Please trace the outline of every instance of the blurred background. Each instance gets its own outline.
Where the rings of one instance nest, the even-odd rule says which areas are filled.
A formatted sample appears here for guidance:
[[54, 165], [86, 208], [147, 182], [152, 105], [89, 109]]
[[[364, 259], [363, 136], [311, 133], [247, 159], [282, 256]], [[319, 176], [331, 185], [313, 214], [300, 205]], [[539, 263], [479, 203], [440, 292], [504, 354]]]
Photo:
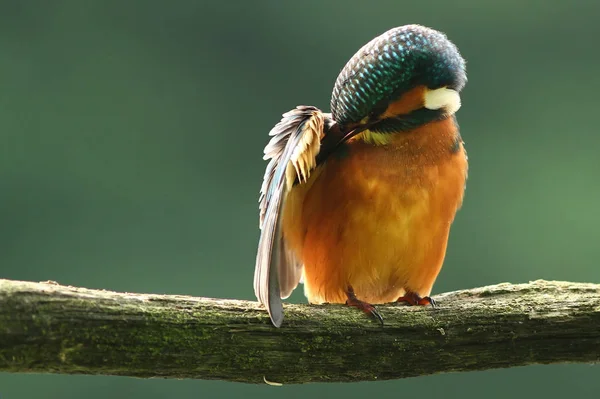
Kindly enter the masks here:
[[[52, 279], [64, 284], [121, 291], [177, 294], [254, 300], [252, 284], [255, 251], [259, 234], [257, 208], [258, 191], [265, 165], [261, 158], [268, 131], [284, 112], [299, 104], [311, 104], [327, 110], [335, 77], [348, 59], [366, 42], [392, 27], [417, 22], [446, 32], [468, 61], [469, 83], [463, 93], [463, 106], [458, 115], [471, 166], [465, 202], [454, 224], [445, 266], [434, 289], [435, 293], [508, 281], [517, 283], [542, 278], [600, 283], [598, 229], [600, 222], [600, 135], [597, 127], [600, 57], [600, 1], [506, 1], [493, 3], [475, 0], [407, 2], [399, 1], [200, 1], [32, 0], [0, 2], [0, 278], [38, 281]], [[377, 383], [307, 385], [278, 388], [211, 381], [148, 380], [111, 377], [0, 374], [0, 398], [134, 398], [325, 397], [432, 397], [439, 396], [463, 398], [590, 397], [600, 390], [600, 366], [560, 365], [434, 376]], [[300, 289], [290, 300], [305, 302]]]

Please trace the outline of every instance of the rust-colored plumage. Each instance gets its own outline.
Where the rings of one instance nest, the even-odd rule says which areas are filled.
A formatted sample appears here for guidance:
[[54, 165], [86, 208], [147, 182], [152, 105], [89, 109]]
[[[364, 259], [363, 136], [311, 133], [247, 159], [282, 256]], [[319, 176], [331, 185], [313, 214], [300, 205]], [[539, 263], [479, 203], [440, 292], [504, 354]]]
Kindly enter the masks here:
[[309, 184], [296, 186], [288, 195], [283, 214], [283, 237], [304, 266], [304, 282], [306, 296], [311, 303], [343, 303], [347, 300], [346, 290], [349, 285], [353, 287], [359, 299], [371, 303], [393, 302], [408, 291], [428, 296], [443, 262], [450, 226], [462, 199], [467, 170], [465, 150], [453, 151], [454, 142], [459, 135], [452, 117], [402, 134], [396, 134], [388, 144], [376, 146], [364, 142], [359, 136], [348, 142], [345, 156], [333, 157], [311, 177]]
[[[283, 318], [281, 299], [287, 297], [303, 277], [306, 296], [311, 303], [346, 303], [377, 315], [372, 305], [400, 300], [413, 304], [431, 303], [429, 296], [444, 259], [451, 224], [462, 202], [467, 172], [467, 159], [454, 114], [460, 106], [459, 92], [464, 84], [464, 62], [453, 45], [440, 33], [427, 28], [412, 25], [387, 32], [361, 49], [348, 64], [338, 79], [332, 101], [333, 114], [326, 114], [313, 107], [300, 107], [287, 113], [271, 133], [273, 138], [265, 150], [265, 157], [270, 160], [261, 192], [261, 233], [255, 275], [255, 291], [260, 302], [266, 305], [274, 325], [280, 326]], [[369, 69], [383, 68], [381, 63], [394, 61], [384, 54], [400, 52], [395, 59], [398, 64], [409, 61], [401, 78], [376, 73], [366, 76]], [[395, 64], [384, 70], [404, 71]], [[429, 77], [426, 73], [437, 73], [441, 76]], [[352, 83], [356, 76], [363, 80]]]

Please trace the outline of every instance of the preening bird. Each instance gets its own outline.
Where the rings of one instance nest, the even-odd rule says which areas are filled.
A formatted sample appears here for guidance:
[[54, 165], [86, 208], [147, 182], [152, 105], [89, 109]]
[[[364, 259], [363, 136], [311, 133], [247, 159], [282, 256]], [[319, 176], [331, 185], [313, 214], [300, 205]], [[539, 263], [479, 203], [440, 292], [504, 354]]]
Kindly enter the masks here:
[[363, 46], [348, 62], [337, 77], [331, 99], [331, 114], [312, 106], [300, 106], [284, 114], [281, 120], [270, 132], [271, 139], [264, 151], [268, 163], [260, 195], [260, 235], [254, 279], [255, 294], [268, 311], [273, 324], [279, 328], [283, 320], [282, 298], [287, 298], [302, 280], [309, 303], [344, 303], [358, 308], [382, 320], [374, 305], [396, 301], [416, 305], [435, 304], [429, 296], [444, 259], [451, 225], [463, 199], [468, 167], [466, 154], [455, 115], [461, 105], [460, 93], [466, 82], [465, 62], [455, 45], [441, 32], [418, 25], [407, 25], [389, 30]]

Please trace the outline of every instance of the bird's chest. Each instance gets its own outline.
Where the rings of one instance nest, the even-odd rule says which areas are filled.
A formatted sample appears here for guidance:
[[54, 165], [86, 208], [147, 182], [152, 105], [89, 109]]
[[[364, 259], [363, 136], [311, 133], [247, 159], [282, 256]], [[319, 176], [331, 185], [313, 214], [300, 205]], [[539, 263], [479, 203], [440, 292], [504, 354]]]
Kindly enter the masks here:
[[[284, 237], [305, 266], [305, 276], [312, 286], [319, 288], [327, 300], [331, 302], [330, 292], [338, 292], [349, 281], [371, 296], [373, 300], [388, 300], [397, 293], [399, 281], [408, 281], [416, 275], [429, 277], [427, 270], [437, 271], [441, 262], [449, 229], [455, 214], [462, 201], [467, 171], [466, 155], [458, 134], [443, 131], [435, 136], [396, 136], [384, 144], [374, 144], [358, 139], [346, 144], [328, 158], [326, 163], [316, 169], [307, 183], [296, 186], [288, 195], [284, 213]], [[315, 292], [313, 300], [319, 296]]]
[[303, 237], [309, 230], [319, 229], [333, 241], [332, 235], [339, 237], [350, 234], [377, 234], [385, 241], [404, 237], [424, 225], [433, 230], [439, 225], [449, 225], [462, 201], [467, 171], [466, 156], [461, 142], [458, 149], [453, 148], [453, 137], [439, 144], [439, 140], [428, 146], [420, 142], [397, 141], [382, 145], [375, 145], [358, 140], [348, 143], [333, 154], [326, 163], [317, 169], [308, 183], [296, 187], [289, 195], [287, 221], [296, 220], [291, 224], [304, 227], [297, 232]]
[[[445, 219], [454, 213], [462, 200], [467, 170], [466, 157], [461, 142], [458, 149], [454, 148], [453, 140], [443, 143], [436, 142], [428, 145], [400, 140], [382, 145], [375, 145], [358, 140], [348, 144], [334, 155], [328, 162], [319, 178], [323, 190], [330, 191], [336, 190], [340, 194], [333, 194], [339, 204], [345, 204], [349, 217], [352, 213], [369, 214], [380, 223], [387, 221], [394, 223], [398, 218], [402, 219], [413, 218], [418, 216]], [[377, 217], [378, 213], [384, 216]]]

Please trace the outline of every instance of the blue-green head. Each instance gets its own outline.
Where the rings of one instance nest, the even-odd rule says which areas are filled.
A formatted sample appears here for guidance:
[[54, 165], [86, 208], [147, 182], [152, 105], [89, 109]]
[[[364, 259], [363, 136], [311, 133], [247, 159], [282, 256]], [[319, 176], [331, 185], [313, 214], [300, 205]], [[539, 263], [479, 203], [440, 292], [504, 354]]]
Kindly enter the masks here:
[[[343, 132], [362, 125], [368, 125], [370, 130], [381, 131], [392, 131], [407, 130], [431, 120], [440, 119], [454, 113], [460, 106], [460, 92], [466, 83], [465, 62], [455, 45], [441, 32], [418, 25], [407, 25], [389, 30], [363, 46], [348, 62], [339, 74], [334, 87], [331, 100], [331, 114]], [[404, 109], [399, 102], [415, 89], [420, 93], [419, 105], [406, 114], [392, 115], [390, 105], [396, 103], [395, 110]]]

